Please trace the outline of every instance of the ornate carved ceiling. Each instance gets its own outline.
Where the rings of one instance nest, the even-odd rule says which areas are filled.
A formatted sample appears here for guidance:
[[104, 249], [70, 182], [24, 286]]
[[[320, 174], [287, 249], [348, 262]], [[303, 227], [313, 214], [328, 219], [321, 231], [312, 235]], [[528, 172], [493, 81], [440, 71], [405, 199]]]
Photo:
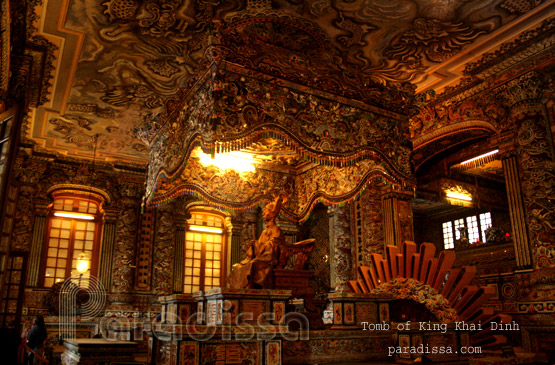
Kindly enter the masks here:
[[[207, 46], [213, 43], [219, 29], [235, 22], [242, 31], [235, 33], [228, 28], [227, 41], [237, 45], [254, 42], [260, 52], [240, 55], [260, 69], [268, 64], [268, 74], [272, 74], [272, 66], [287, 67], [300, 83], [320, 82], [312, 76], [323, 73], [311, 60], [323, 57], [347, 78], [351, 77], [367, 87], [364, 92], [382, 92], [377, 85], [411, 82], [419, 94], [432, 88], [439, 92], [458, 82], [467, 63], [476, 61], [482, 53], [494, 50], [503, 42], [512, 40], [525, 30], [533, 29], [555, 12], [555, 2], [536, 0], [370, 0], [347, 1], [323, 0], [226, 1], [210, 0], [28, 0], [26, 10], [23, 1], [9, 1], [27, 15], [27, 53], [34, 61], [34, 100], [24, 128], [24, 137], [37, 143], [35, 147], [73, 156], [130, 162], [144, 165], [148, 158], [148, 147], [133, 135], [133, 129], [165, 111], [165, 102], [188, 84], [199, 68]], [[278, 14], [285, 22], [245, 24], [240, 19], [258, 14]], [[283, 58], [268, 60], [264, 56], [284, 48]], [[333, 71], [324, 88], [333, 88]], [[350, 98], [352, 90], [342, 93]], [[232, 38], [236, 35], [248, 38]]]

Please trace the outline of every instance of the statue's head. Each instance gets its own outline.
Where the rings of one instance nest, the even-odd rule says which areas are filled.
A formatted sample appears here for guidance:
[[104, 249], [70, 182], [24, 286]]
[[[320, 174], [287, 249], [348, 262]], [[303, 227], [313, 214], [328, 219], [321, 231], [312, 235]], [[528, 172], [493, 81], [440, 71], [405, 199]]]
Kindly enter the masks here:
[[263, 219], [267, 222], [276, 219], [279, 214], [282, 204], [287, 200], [286, 196], [282, 195], [283, 194], [278, 194], [274, 200], [274, 201], [266, 205], [263, 212]]

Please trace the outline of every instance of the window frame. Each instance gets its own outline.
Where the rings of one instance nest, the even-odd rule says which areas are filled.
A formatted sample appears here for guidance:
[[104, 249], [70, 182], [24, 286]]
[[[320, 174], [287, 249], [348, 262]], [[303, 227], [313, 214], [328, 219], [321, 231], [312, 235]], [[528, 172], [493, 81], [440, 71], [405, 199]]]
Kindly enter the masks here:
[[[75, 226], [77, 221], [94, 222], [95, 226], [93, 240], [92, 255], [88, 272], [89, 275], [97, 276], [100, 253], [100, 243], [103, 225], [104, 212], [102, 208], [103, 201], [94, 194], [86, 192], [77, 192], [73, 193], [63, 192], [65, 193], [53, 194], [53, 200], [48, 208], [46, 228], [44, 234], [39, 274], [39, 279], [38, 286], [41, 288], [51, 288], [56, 282], [51, 286], [46, 287], [45, 284], [49, 244], [49, 240], [52, 227], [52, 222], [54, 218], [71, 221], [70, 236], [68, 246], [68, 251], [65, 275], [66, 279], [70, 277], [72, 268], [75, 238]], [[87, 213], [95, 217], [91, 220], [83, 220], [75, 218], [56, 217], [53, 213], [60, 212], [65, 212], [82, 213], [77, 210], [79, 200], [95, 203], [97, 207], [97, 212], [93, 214]], [[74, 203], [72, 211], [54, 209], [55, 202], [60, 199], [73, 199]]]
[[[189, 224], [194, 214], [204, 214], [214, 216], [222, 220], [222, 227], [209, 226], [204, 224], [200, 226], [211, 228], [221, 228], [222, 246], [220, 256], [220, 283], [219, 287], [225, 287], [225, 279], [227, 275], [228, 229], [226, 222], [226, 218], [225, 214], [204, 208], [196, 207], [191, 207], [188, 212], [192, 217], [186, 220], [185, 231], [185, 236], [183, 242], [183, 270], [181, 290], [182, 294], [191, 294], [196, 291], [189, 292], [191, 293], [185, 291], [185, 279], [186, 275], [185, 272], [186, 266], [185, 266], [187, 250], [187, 233], [191, 232], [196, 233], [204, 233], [190, 230], [190, 225], [199, 225], [197, 224]], [[204, 291], [206, 262], [206, 243], [204, 239], [201, 249], [201, 260], [199, 286], [199, 290]], [[217, 286], [210, 285], [212, 288]]]
[[[493, 217], [490, 211], [485, 212], [477, 213], [462, 217], [452, 219], [441, 223], [441, 229], [443, 241], [443, 246], [444, 250], [452, 249], [456, 249], [455, 242], [461, 239], [460, 233], [456, 227], [460, 227], [460, 223], [462, 220], [462, 227], [467, 228], [467, 233], [470, 237], [470, 229], [468, 220], [474, 218], [476, 219], [477, 227], [477, 234], [479, 239], [481, 243], [487, 243], [485, 235], [485, 231], [490, 227], [493, 226]], [[451, 234], [450, 237], [452, 240], [452, 247], [447, 247], [447, 245], [451, 246], [451, 242], [446, 242], [445, 224], [450, 223]], [[482, 216], [489, 213], [489, 227], [483, 228], [482, 225]], [[471, 242], [469, 238], [469, 245], [475, 245], [477, 241]]]

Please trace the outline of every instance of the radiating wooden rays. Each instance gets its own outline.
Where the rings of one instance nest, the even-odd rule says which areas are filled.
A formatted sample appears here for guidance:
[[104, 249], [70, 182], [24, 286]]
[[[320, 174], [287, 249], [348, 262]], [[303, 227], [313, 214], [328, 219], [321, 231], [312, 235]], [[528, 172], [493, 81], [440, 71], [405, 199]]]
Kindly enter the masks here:
[[477, 346], [490, 347], [506, 342], [506, 337], [490, 331], [492, 321], [507, 323], [511, 321], [511, 316], [504, 314], [495, 314], [492, 308], [481, 308], [495, 292], [493, 287], [483, 287], [470, 284], [476, 273], [476, 266], [464, 266], [460, 268], [453, 268], [456, 256], [454, 251], [441, 251], [439, 257], [435, 257], [436, 246], [431, 243], [423, 243], [417, 253], [417, 245], [413, 242], [405, 241], [400, 252], [397, 246], [386, 245], [385, 258], [380, 254], [371, 254], [371, 267], [361, 265], [358, 270], [360, 280], [347, 282], [349, 287], [354, 293], [370, 293], [384, 283], [399, 278], [411, 278], [433, 288], [446, 299], [457, 314], [460, 320], [469, 323], [481, 323], [482, 330], [472, 333], [472, 343]]

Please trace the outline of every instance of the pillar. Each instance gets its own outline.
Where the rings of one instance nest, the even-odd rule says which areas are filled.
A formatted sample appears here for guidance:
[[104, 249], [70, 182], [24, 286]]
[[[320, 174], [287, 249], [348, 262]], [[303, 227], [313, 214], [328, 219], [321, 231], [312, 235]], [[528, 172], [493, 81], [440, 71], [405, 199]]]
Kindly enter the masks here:
[[405, 240], [413, 241], [413, 225], [412, 202], [412, 193], [406, 193], [387, 191], [382, 197], [383, 214], [384, 224], [384, 251], [385, 249], [385, 245], [394, 245], [400, 247]]
[[116, 226], [118, 214], [118, 211], [106, 209], [104, 213], [104, 220], [102, 238], [101, 247], [99, 257], [99, 267], [98, 272], [99, 280], [107, 291], [111, 291], [112, 277], [112, 268], [114, 249], [116, 238]]
[[33, 225], [32, 240], [30, 249], [28, 273], [27, 274], [27, 287], [37, 287], [39, 283], [39, 278], [41, 261], [42, 249], [44, 245], [45, 233], [47, 221], [48, 202], [40, 201], [35, 203], [35, 213]]
[[133, 286], [134, 278], [134, 270], [136, 254], [136, 234], [138, 225], [139, 205], [136, 199], [128, 197], [121, 197], [117, 204], [121, 207], [116, 223], [116, 235], [113, 252], [112, 279], [112, 292], [121, 294], [114, 297], [116, 303], [126, 303]]
[[186, 218], [183, 214], [175, 217], [175, 233], [174, 266], [174, 282], [173, 293], [183, 293], [183, 287], [184, 263], [186, 228]]
[[[550, 124], [545, 104], [544, 93], [550, 92], [549, 87], [550, 83], [545, 76], [535, 71], [531, 71], [497, 88], [497, 96], [510, 110], [509, 122], [513, 124], [515, 129], [515, 148], [518, 158], [518, 170], [516, 159], [507, 161], [507, 166], [514, 182], [520, 180], [524, 206], [525, 224], [528, 229], [529, 243], [518, 241], [520, 251], [519, 258], [523, 268], [532, 267], [542, 268], [555, 267], [555, 247], [554, 243], [555, 231], [555, 212], [553, 208], [555, 201], [555, 156]], [[527, 258], [526, 244], [532, 252], [532, 263]], [[522, 229], [518, 234], [523, 235]]]
[[330, 207], [329, 211], [330, 247], [330, 253], [332, 254], [331, 267], [330, 284], [331, 288], [335, 288], [335, 292], [348, 291], [347, 285], [347, 281], [354, 279], [354, 271], [352, 255], [353, 241], [353, 236], [351, 226], [351, 204], [346, 204], [340, 207]]
[[502, 159], [503, 170], [505, 178], [506, 190], [512, 229], [512, 235], [514, 247], [516, 266], [518, 270], [528, 269], [532, 267], [532, 260], [526, 222], [526, 209], [522, 198], [520, 178], [517, 156], [511, 155]]
[[176, 285], [174, 282], [174, 269], [176, 233], [174, 204], [167, 204], [156, 209], [156, 214], [153, 261], [153, 293], [160, 295], [166, 295], [171, 294]]

